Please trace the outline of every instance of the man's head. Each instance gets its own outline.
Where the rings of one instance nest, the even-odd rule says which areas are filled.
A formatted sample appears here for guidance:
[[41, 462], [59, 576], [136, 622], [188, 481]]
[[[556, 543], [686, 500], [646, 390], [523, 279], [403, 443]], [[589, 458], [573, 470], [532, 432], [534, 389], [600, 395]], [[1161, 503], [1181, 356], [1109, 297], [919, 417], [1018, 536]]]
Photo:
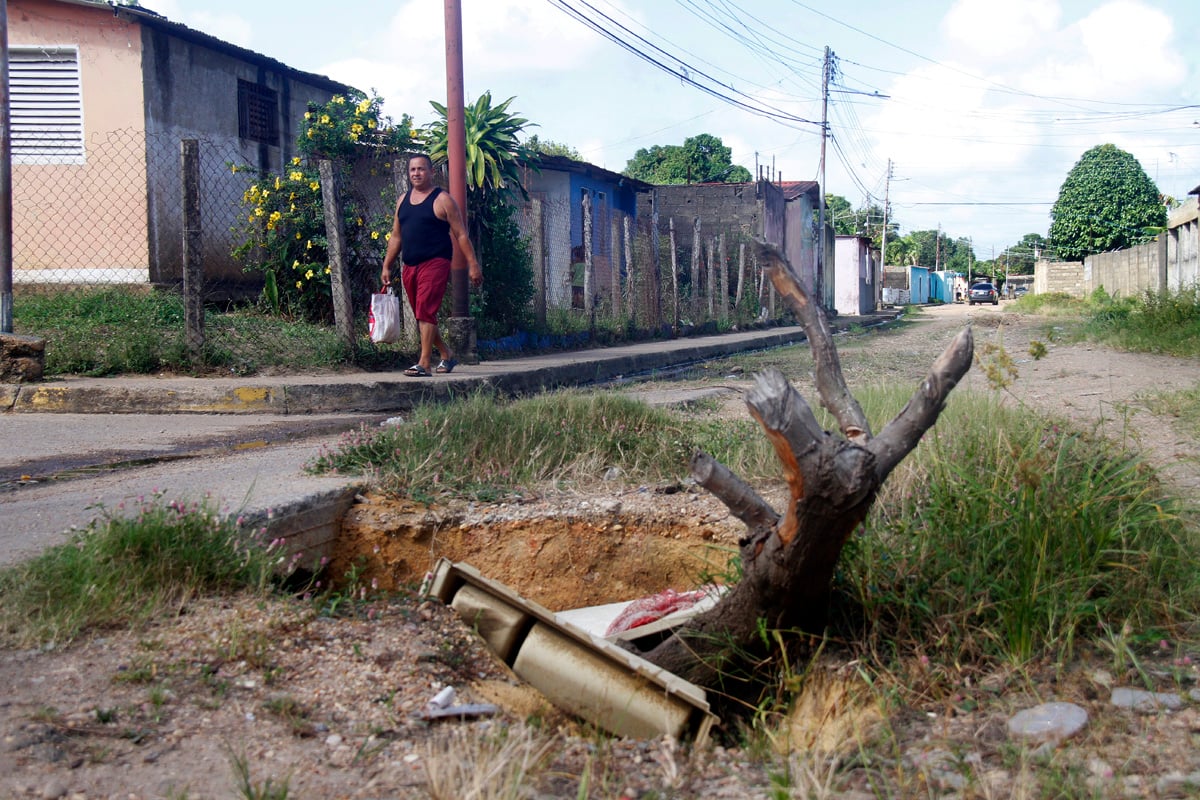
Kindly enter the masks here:
[[408, 164], [408, 174], [410, 185], [419, 190], [423, 190], [432, 184], [433, 171], [431, 158], [426, 154], [415, 154], [410, 157]]

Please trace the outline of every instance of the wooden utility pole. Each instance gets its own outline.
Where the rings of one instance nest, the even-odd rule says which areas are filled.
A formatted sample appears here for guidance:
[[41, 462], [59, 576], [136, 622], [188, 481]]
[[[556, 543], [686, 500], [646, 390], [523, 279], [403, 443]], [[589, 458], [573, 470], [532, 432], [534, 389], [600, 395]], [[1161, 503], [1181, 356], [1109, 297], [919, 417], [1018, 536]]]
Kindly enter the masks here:
[[11, 153], [11, 142], [8, 39], [7, 30], [7, 3], [0, 4], [0, 333], [13, 333], [12, 208]]
[[830, 48], [826, 45], [824, 59], [822, 85], [822, 111], [821, 134], [818, 237], [817, 248], [817, 265], [814, 288], [815, 300], [820, 307], [825, 308], [826, 236], [826, 146], [828, 135], [828, 113], [829, 85], [833, 70], [833, 54]]

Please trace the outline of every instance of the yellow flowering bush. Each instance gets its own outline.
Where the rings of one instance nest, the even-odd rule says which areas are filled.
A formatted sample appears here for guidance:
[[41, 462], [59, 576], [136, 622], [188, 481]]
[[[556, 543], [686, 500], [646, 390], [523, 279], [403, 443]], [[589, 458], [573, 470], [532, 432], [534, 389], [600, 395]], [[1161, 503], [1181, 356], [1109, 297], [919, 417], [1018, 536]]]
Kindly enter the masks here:
[[[316, 166], [319, 159], [330, 159], [344, 168], [366, 148], [386, 147], [401, 150], [412, 147], [412, 122], [406, 114], [397, 126], [381, 115], [381, 99], [353, 93], [335, 96], [324, 105], [310, 103], [296, 147], [302, 155], [291, 159], [279, 175], [263, 174], [248, 187], [242, 199], [246, 212], [240, 229], [241, 243], [233, 252], [249, 271], [262, 271], [264, 279], [264, 303], [272, 313], [292, 315], [312, 321], [332, 321], [331, 279], [320, 177]], [[380, 228], [385, 241], [390, 220], [369, 222], [353, 192], [343, 192], [343, 231], [352, 264], [378, 259]], [[231, 165], [233, 172], [253, 172], [251, 166]]]

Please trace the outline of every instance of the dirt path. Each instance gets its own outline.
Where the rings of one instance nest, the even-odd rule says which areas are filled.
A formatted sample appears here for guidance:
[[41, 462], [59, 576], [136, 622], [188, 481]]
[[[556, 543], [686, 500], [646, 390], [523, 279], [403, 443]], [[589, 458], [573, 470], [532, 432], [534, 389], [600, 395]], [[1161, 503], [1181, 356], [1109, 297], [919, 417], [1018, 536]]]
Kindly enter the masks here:
[[[518, 685], [447, 608], [402, 599], [361, 604], [352, 618], [320, 616], [310, 602], [235, 599], [199, 601], [178, 618], [133, 632], [111, 632], [62, 650], [0, 651], [0, 797], [73, 798], [228, 798], [246, 795], [235, 787], [234, 761], [244, 761], [254, 786], [287, 781], [292, 798], [427, 798], [426, 775], [464, 762], [478, 775], [495, 721], [426, 723], [412, 716], [443, 686], [456, 686], [462, 701], [498, 702], [507, 721], [533, 720], [551, 743], [549, 759], [537, 782], [539, 797], [579, 797], [580, 774], [590, 775], [589, 797], [775, 797], [764, 756], [718, 747], [690, 754], [667, 742], [618, 742], [581, 729]], [[551, 607], [610, 600], [597, 587], [619, 581], [623, 593], [637, 596], [685, 579], [678, 567], [689, 555], [733, 547], [740, 529], [711, 497], [676, 487], [611, 487], [598, 482], [595, 495], [545, 496], [530, 504], [426, 509], [371, 496], [354, 508], [345, 526], [347, 556], [335, 575], [360, 554], [374, 559], [357, 587], [370, 596], [372, 584], [402, 588], [440, 555], [471, 561], [502, 551], [491, 575]], [[1002, 344], [1019, 371], [1006, 401], [1059, 413], [1136, 445], [1186, 493], [1196, 493], [1200, 445], [1142, 404], [1147, 393], [1200, 386], [1200, 363], [1056, 343], [1047, 320], [1008, 314], [1006, 308], [951, 306], [925, 310], [917, 324], [838, 341], [851, 387], [886, 381], [916, 386], [933, 360], [967, 321], [974, 327], [977, 353]], [[996, 706], [967, 714], [935, 705], [894, 720], [901, 769], [914, 783], [880, 789], [897, 797], [954, 791], [954, 770], [933, 770], [935, 759], [956, 761], [988, 788], [978, 797], [1022, 795], [1025, 769], [1002, 765], [1003, 722], [1016, 705], [1032, 703], [1024, 678], [998, 697]], [[1070, 758], [1103, 782], [1094, 796], [1140, 795], [1172, 773], [1200, 771], [1192, 742], [1200, 716], [1192, 705], [1175, 715], [1106, 719]], [[727, 414], [745, 415], [740, 397], [751, 386], [751, 375], [633, 388], [657, 396], [720, 388]], [[867, 769], [867, 778], [834, 781], [836, 797], [875, 797]], [[1080, 677], [1078, 686], [1055, 685], [1061, 696], [1101, 696], [1103, 677]], [[820, 794], [827, 763], [792, 772], [792, 781]], [[963, 382], [968, 391], [991, 391], [978, 363]], [[1032, 340], [1044, 342], [1047, 356], [1035, 362], [1027, 353]], [[778, 356], [806, 359], [803, 347]]]

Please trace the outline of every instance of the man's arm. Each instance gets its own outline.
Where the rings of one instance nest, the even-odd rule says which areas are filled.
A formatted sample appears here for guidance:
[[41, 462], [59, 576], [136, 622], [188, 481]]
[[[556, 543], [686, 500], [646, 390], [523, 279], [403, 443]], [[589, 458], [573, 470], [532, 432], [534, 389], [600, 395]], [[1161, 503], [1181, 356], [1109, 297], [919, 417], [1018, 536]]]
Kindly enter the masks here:
[[381, 278], [381, 284], [386, 289], [390, 282], [391, 270], [400, 254], [402, 245], [400, 225], [398, 217], [399, 201], [398, 199], [396, 211], [393, 215], [393, 226], [388, 240], [386, 252], [382, 265]]
[[464, 224], [462, 215], [456, 202], [448, 192], [443, 191], [439, 193], [435, 201], [435, 212], [438, 217], [446, 221], [450, 227], [450, 233], [467, 259], [471, 284], [477, 287], [483, 284], [483, 274]]

